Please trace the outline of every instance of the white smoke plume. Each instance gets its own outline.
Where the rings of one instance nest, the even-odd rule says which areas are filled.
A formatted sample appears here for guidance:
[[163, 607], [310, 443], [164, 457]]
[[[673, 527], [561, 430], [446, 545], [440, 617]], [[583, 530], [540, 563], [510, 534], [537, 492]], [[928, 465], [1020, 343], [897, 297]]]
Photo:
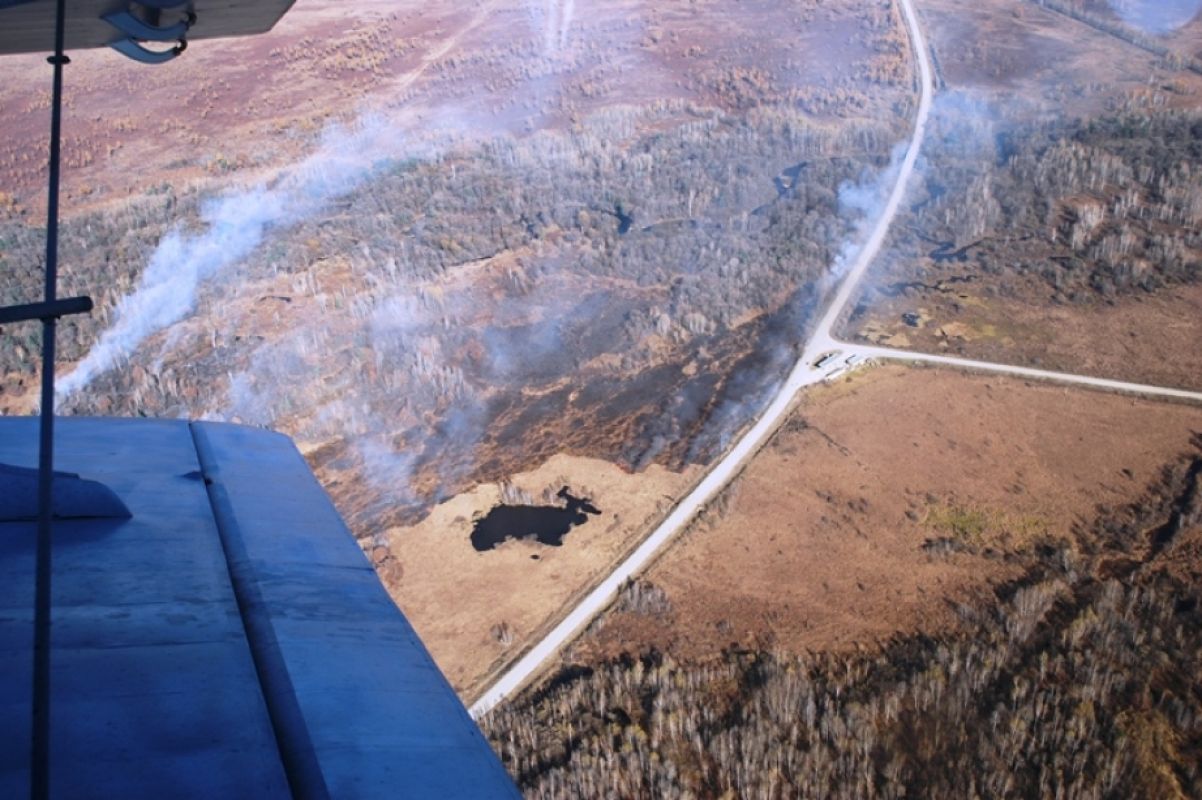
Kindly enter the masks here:
[[907, 142], [903, 141], [894, 146], [888, 166], [882, 169], [865, 169], [856, 181], [846, 181], [838, 187], [839, 213], [851, 229], [840, 245], [832, 249], [833, 257], [829, 267], [809, 290], [799, 293], [791, 310], [790, 324], [783, 327], [775, 339], [763, 342], [769, 366], [761, 366], [742, 374], [735, 372], [729, 380], [733, 388], [710, 414], [710, 432], [694, 440], [688, 456], [689, 460], [699, 459], [704, 452], [720, 452], [726, 449], [744, 422], [758, 414], [778, 391], [799, 352], [799, 346], [806, 341], [818, 319], [816, 313], [845, 278], [868, 241], [882, 214], [886, 213], [890, 192], [896, 183], [906, 155]]
[[880, 171], [865, 170], [857, 181], [843, 183], [838, 189], [840, 216], [853, 221], [853, 230], [838, 250], [830, 268], [820, 280], [819, 295], [824, 294], [843, 280], [863, 248], [879, 218], [884, 213], [890, 192], [896, 181], [907, 151], [907, 142], [900, 142], [894, 146], [888, 166]]
[[566, 47], [574, 15], [575, 0], [542, 0], [540, 9], [536, 4], [538, 0], [532, 0], [530, 11], [534, 26], [542, 29], [544, 55], [553, 56]]
[[1202, 8], [1202, 0], [1109, 0], [1110, 7], [1126, 24], [1148, 33], [1159, 35], [1168, 34], [1186, 25], [1194, 19]]
[[391, 150], [390, 129], [375, 117], [362, 118], [353, 128], [329, 128], [315, 152], [268, 185], [262, 184], [214, 199], [202, 207], [203, 232], [190, 234], [177, 228], [160, 241], [135, 290], [117, 303], [115, 323], [104, 333], [77, 367], [57, 383], [57, 396], [60, 401], [88, 385], [96, 377], [124, 360], [148, 337], [184, 318], [194, 309], [200, 284], [245, 259], [260, 244], [269, 228], [298, 221], [317, 212], [330, 200], [348, 192], [369, 174], [382, 154]]
[[564, 0], [561, 6], [561, 15], [559, 29], [559, 49], [566, 47], [571, 26], [574, 15], [575, 0]]

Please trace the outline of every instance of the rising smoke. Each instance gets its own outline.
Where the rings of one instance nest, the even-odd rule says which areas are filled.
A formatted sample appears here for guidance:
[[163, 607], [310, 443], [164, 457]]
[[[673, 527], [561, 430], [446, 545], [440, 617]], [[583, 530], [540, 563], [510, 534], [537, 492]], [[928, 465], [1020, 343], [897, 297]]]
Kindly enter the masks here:
[[1196, 17], [1202, 9], [1202, 0], [1108, 0], [1113, 10], [1126, 24], [1146, 32], [1158, 35], [1167, 34], [1184, 26]]
[[183, 319], [195, 309], [197, 291], [203, 281], [213, 278], [244, 260], [261, 242], [270, 228], [293, 223], [319, 212], [327, 202], [350, 191], [372, 172], [384, 153], [396, 150], [390, 130], [379, 118], [367, 116], [350, 128], [334, 127], [328, 129], [314, 153], [269, 184], [262, 184], [211, 200], [201, 208], [202, 232], [192, 234], [177, 228], [160, 241], [134, 292], [121, 299], [116, 308], [116, 322], [106, 330], [77, 367], [57, 383], [59, 402], [87, 386], [94, 378], [125, 360], [148, 337]]
[[[206, 414], [269, 426], [305, 410], [305, 428], [297, 439], [345, 441], [382, 497], [392, 504], [405, 503], [418, 468], [425, 479], [431, 465], [418, 463], [422, 455], [437, 454], [434, 477], [444, 486], [455, 486], [458, 473], [472, 465], [473, 452], [491, 419], [485, 396], [489, 385], [522, 384], [527, 364], [543, 362], [552, 369], [554, 357], [567, 349], [541, 309], [557, 307], [562, 299], [525, 294], [519, 305], [540, 311], [519, 338], [507, 331], [522, 326], [496, 321], [512, 299], [483, 287], [470, 287], [431, 305], [414, 300], [420, 288], [402, 269], [389, 298], [379, 291], [367, 312], [333, 336], [325, 335], [336, 323], [316, 319], [277, 342], [265, 342], [230, 370], [227, 393], [212, 392]], [[351, 129], [331, 130], [316, 153], [272, 182], [221, 197], [204, 206], [200, 233], [177, 230], [162, 240], [136, 290], [117, 305], [117, 323], [105, 333], [78, 368], [60, 383], [60, 398], [80, 390], [99, 374], [128, 358], [143, 341], [186, 317], [196, 307], [198, 291], [206, 281], [233, 279], [252, 253], [273, 232], [313, 216], [369, 178], [381, 157], [398, 155], [397, 137], [379, 120], [369, 120]], [[760, 343], [774, 355], [743, 374], [734, 376], [707, 422], [707, 433], [720, 449], [787, 371], [815, 301], [851, 264], [846, 255], [836, 260], [825, 283], [806, 289]], [[892, 168], [843, 187], [840, 194], [843, 213], [869, 227], [895, 175], [900, 154], [895, 154]], [[541, 38], [548, 55], [555, 56], [571, 39], [574, 10], [573, 0], [548, 0], [531, 35], [535, 51]], [[578, 169], [586, 162], [571, 136], [549, 135], [535, 143], [544, 160], [560, 159]], [[328, 346], [350, 341], [375, 359], [374, 369], [358, 373], [324, 369], [340, 356]], [[708, 397], [678, 398], [677, 405], [693, 403], [700, 410], [667, 409], [665, 419], [702, 416]], [[681, 430], [669, 429], [654, 435], [646, 459], [680, 438]], [[471, 386], [453, 364], [472, 351], [479, 374]], [[601, 141], [625, 141], [634, 134], [627, 112], [611, 112], [631, 131], [602, 137]], [[553, 84], [567, 58], [557, 56], [541, 75]], [[652, 169], [649, 155], [631, 161], [631, 169]], [[430, 143], [417, 154], [406, 144], [406, 155], [424, 155], [438, 150]], [[852, 237], [846, 252], [852, 254], [862, 237]], [[441, 127], [449, 109], [436, 110]], [[397, 431], [419, 431], [403, 441]], [[374, 394], [381, 399], [375, 405], [363, 398]], [[403, 247], [396, 248], [397, 261], [403, 261]], [[698, 268], [682, 260], [681, 270]], [[549, 207], [562, 206], [549, 196]]]
[[[197, 291], [203, 281], [211, 279], [246, 258], [263, 240], [269, 229], [291, 224], [316, 214], [327, 202], [349, 192], [363, 180], [382, 159], [397, 157], [400, 150], [394, 132], [380, 117], [364, 115], [352, 127], [332, 127], [326, 130], [316, 151], [268, 185], [259, 185], [212, 200], [202, 207], [201, 220], [206, 229], [194, 235], [177, 228], [160, 241], [135, 291], [120, 300], [115, 310], [117, 319], [73, 371], [58, 381], [57, 396], [60, 402], [85, 387], [97, 376], [123, 362], [148, 337], [183, 319], [195, 309]], [[553, 57], [566, 46], [574, 15], [575, 0], [546, 0], [541, 10], [531, 5], [533, 21], [543, 32], [545, 54]], [[445, 132], [462, 128], [453, 109], [437, 108], [439, 145], [428, 142], [419, 148], [406, 141], [405, 156], [418, 158], [445, 147], [454, 136]]]
[[[150, 336], [162, 335], [155, 373], [176, 343], [179, 322], [195, 311], [205, 283], [237, 282], [254, 263], [254, 251], [281, 230], [312, 218], [369, 178], [380, 162], [435, 156], [463, 140], [480, 125], [480, 109], [445, 100], [430, 108], [409, 101], [401, 124], [408, 130], [423, 126], [420, 146], [416, 137], [395, 135], [395, 119], [366, 118], [350, 128], [331, 128], [313, 154], [272, 181], [217, 197], [202, 206], [199, 232], [177, 228], [160, 241], [134, 291], [116, 303], [114, 324], [102, 333], [90, 352], [59, 384], [59, 403], [82, 391], [101, 374], [124, 363]], [[433, 307], [412, 301], [420, 288], [400, 284], [359, 330], [377, 354], [379, 375], [410, 373], [415, 380], [405, 384], [403, 415], [439, 420], [427, 439], [403, 448], [394, 437], [402, 425], [391, 408], [378, 409], [362, 399], [373, 392], [400, 394], [387, 378], [367, 388], [362, 375], [349, 377], [307, 410], [309, 427], [298, 439], [337, 438], [348, 442], [381, 495], [404, 504], [421, 447], [440, 452], [439, 480], [449, 483], [467, 463], [485, 425], [484, 409], [476, 393], [454, 388], [464, 382], [438, 345], [448, 334], [445, 322], [503, 301], [477, 291], [462, 301], [451, 298]], [[274, 426], [296, 413], [300, 391], [323, 372], [314, 362], [329, 358], [329, 321], [312, 321], [279, 340], [254, 347], [247, 360], [229, 366], [227, 389], [179, 410], [185, 414]], [[534, 108], [554, 107], [559, 89], [562, 53], [569, 43], [575, 14], [575, 0], [530, 0], [532, 42], [548, 56], [540, 71], [523, 75]], [[546, 352], [552, 345], [529, 339], [516, 343], [484, 331], [476, 331], [489, 371], [497, 380], [519, 368], [533, 352]], [[512, 119], [489, 118], [490, 134], [503, 137], [519, 128]]]
[[575, 0], [543, 0], [541, 7], [534, 2], [530, 3], [529, 10], [533, 26], [542, 32], [544, 56], [554, 56], [566, 47], [574, 15]]
[[845, 182], [838, 187], [839, 215], [851, 225], [850, 233], [832, 250], [833, 256], [829, 267], [815, 283], [799, 288], [788, 303], [767, 328], [756, 347], [763, 360], [742, 370], [736, 370], [727, 380], [710, 416], [705, 430], [691, 441], [688, 457], [691, 461], [701, 460], [707, 455], [724, 451], [745, 422], [759, 413], [775, 396], [817, 322], [815, 312], [831, 295], [850, 270], [886, 207], [891, 190], [896, 181], [907, 151], [907, 141], [894, 145], [888, 165], [883, 169], [865, 169], [856, 180]]
[[888, 166], [882, 170], [865, 170], [856, 181], [848, 181], [839, 186], [838, 193], [840, 215], [853, 222], [853, 231], [840, 246], [830, 268], [823, 276], [819, 293], [825, 293], [842, 281], [852, 266], [881, 215], [885, 212], [885, 207], [890, 193], [897, 180], [909, 143], [904, 141], [896, 144], [893, 148]]

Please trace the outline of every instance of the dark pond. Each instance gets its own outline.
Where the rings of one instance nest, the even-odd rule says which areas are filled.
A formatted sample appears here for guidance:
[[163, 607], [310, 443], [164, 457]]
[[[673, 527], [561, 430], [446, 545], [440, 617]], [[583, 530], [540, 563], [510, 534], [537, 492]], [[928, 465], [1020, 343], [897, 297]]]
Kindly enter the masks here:
[[572, 527], [583, 524], [588, 521], [590, 514], [595, 515], [602, 513], [588, 499], [574, 497], [564, 486], [556, 495], [565, 501], [565, 506], [499, 505], [491, 509], [488, 514], [476, 519], [471, 536], [471, 542], [474, 549], [481, 552], [493, 549], [507, 539], [534, 539], [543, 544], [557, 547], [562, 545], [563, 539]]
[[618, 235], [624, 235], [629, 232], [633, 224], [634, 220], [633, 216], [625, 212], [622, 205], [619, 203], [615, 205], [614, 215], [619, 221]]

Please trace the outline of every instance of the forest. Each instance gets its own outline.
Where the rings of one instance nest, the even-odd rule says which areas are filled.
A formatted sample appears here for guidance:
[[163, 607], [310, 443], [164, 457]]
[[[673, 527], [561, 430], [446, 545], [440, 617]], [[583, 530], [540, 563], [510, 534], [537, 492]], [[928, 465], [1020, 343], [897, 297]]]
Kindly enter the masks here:
[[[1189, 797], [1202, 792], [1202, 701], [1195, 675], [1202, 658], [1202, 613], [1198, 605], [1198, 580], [1202, 559], [1202, 457], [1196, 452], [1167, 466], [1143, 502], [1103, 511], [1097, 521], [1051, 538], [1029, 553], [998, 556], [1024, 559], [1026, 573], [983, 602], [958, 606], [958, 630], [905, 636], [847, 653], [793, 653], [734, 646], [702, 663], [684, 663], [663, 652], [639, 652], [602, 664], [567, 664], [537, 688], [484, 719], [489, 737], [528, 796], [551, 798], [612, 796], [722, 798], [863, 797]], [[621, 603], [665, 614], [654, 587], [628, 588]]]
[[1196, 175], [1202, 150], [1202, 114], [1193, 110], [1118, 109], [1091, 119], [1041, 119], [1016, 125], [1002, 122], [994, 109], [965, 95], [947, 95], [939, 101], [924, 156], [927, 161], [920, 193], [893, 233], [895, 253], [887, 267], [890, 282], [965, 275], [984, 286], [983, 294], [1031, 298], [1039, 302], [1088, 304], [1107, 303], [1133, 293], [1152, 292], [1171, 284], [1197, 282], [1202, 276], [1202, 192]]
[[[514, 457], [533, 463], [563, 449], [609, 458], [636, 469], [655, 460], [673, 466], [711, 458], [783, 372], [823, 289], [820, 280], [863, 213], [840, 202], [841, 187], [873, 183], [903, 130], [881, 122], [813, 123], [800, 111], [770, 104], [733, 114], [683, 103], [663, 103], [648, 109], [606, 109], [573, 131], [445, 142], [414, 157], [381, 159], [365, 181], [330, 201], [322, 213], [275, 229], [247, 259], [203, 285], [194, 326], [183, 324], [146, 341], [134, 362], [100, 375], [89, 390], [65, 399], [65, 413], [220, 417], [278, 428], [305, 442], [334, 443], [310, 454], [317, 468], [380, 473], [391, 497], [358, 495], [341, 506], [357, 531], [410, 514], [475, 480], [497, 480], [515, 471]], [[119, 211], [71, 219], [63, 234], [64, 292], [96, 294], [98, 313], [63, 322], [62, 359], [77, 360], [113, 318], [117, 299], [134, 289], [152, 243], [174, 224], [195, 232], [207, 197], [163, 187]], [[14, 297], [35, 293], [40, 280], [40, 232], [12, 219], [1, 227], [3, 265], [20, 279], [5, 288]], [[32, 327], [2, 341], [0, 373], [28, 381], [37, 331]], [[529, 431], [554, 418], [564, 420], [561, 433], [539, 439]]]

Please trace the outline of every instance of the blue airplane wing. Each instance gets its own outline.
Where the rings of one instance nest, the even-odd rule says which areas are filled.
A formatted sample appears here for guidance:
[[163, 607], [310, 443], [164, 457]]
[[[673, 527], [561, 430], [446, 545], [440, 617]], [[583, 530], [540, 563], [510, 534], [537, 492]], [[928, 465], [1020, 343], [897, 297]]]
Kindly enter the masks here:
[[[65, 47], [67, 51], [146, 42], [171, 42], [257, 34], [269, 31], [292, 5], [295, 0], [66, 0]], [[20, 53], [53, 51], [56, 16], [56, 0], [0, 0], [0, 55]]]
[[[56, 466], [106, 486], [120, 498], [131, 516], [57, 519], [53, 532], [49, 764], [51, 797], [221, 798], [225, 797], [458, 798], [518, 797], [514, 784], [413, 630], [384, 590], [365, 556], [289, 438], [272, 432], [216, 422], [58, 418]], [[35, 522], [20, 518], [0, 522], [0, 742], [0, 797], [24, 797], [29, 786]], [[0, 462], [21, 468], [37, 463], [37, 418], [0, 418]]]

